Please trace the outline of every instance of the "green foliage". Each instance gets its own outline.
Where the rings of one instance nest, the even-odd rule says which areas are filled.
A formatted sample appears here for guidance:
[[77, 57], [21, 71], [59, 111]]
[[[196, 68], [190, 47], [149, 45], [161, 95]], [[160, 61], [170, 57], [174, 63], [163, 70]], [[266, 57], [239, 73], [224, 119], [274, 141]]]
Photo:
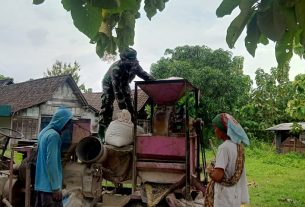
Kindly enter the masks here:
[[294, 122], [291, 127], [290, 133], [298, 137], [303, 131], [302, 125], [296, 122]]
[[1, 74], [0, 75], [0, 80], [11, 79], [10, 77], [7, 77]]
[[290, 116], [294, 118], [295, 121], [304, 121], [305, 119], [305, 74], [300, 74], [296, 76], [295, 79], [292, 84], [294, 93], [293, 98], [288, 102], [288, 106], [286, 110], [286, 111]]
[[92, 91], [91, 87], [87, 89], [84, 84], [79, 84], [79, 81], [80, 77], [78, 73], [80, 70], [80, 65], [75, 61], [73, 65], [60, 62], [61, 61], [55, 60], [57, 61], [53, 64], [51, 69], [47, 69], [47, 71], [48, 72], [44, 73], [44, 77], [66, 75], [70, 74], [82, 92], [87, 93], [91, 93]]
[[[139, 11], [142, 0], [61, 0], [62, 4], [65, 10], [71, 13], [74, 24], [76, 28], [87, 36], [92, 44], [96, 44], [96, 52], [100, 58], [110, 55], [115, 55], [118, 49], [120, 52], [129, 46], [134, 44], [135, 28], [135, 20], [140, 17]], [[162, 11], [165, 7], [165, 3], [169, 0], [144, 0], [144, 9], [146, 12], [147, 16], [150, 20], [157, 12], [157, 10]], [[33, 0], [33, 4], [40, 4], [44, 2], [44, 0]]]
[[281, 68], [272, 68], [270, 74], [266, 73], [261, 69], [257, 69], [255, 79], [257, 87], [251, 91], [249, 102], [243, 106], [237, 115], [238, 120], [241, 122], [242, 126], [246, 128], [249, 134], [254, 137], [260, 137], [261, 139], [270, 140], [274, 138], [271, 133], [264, 130], [269, 127], [275, 124], [278, 124], [282, 122], [289, 122], [293, 119], [286, 112], [287, 104], [292, 98], [294, 93], [293, 91], [292, 84], [289, 80], [288, 76], [290, 67], [286, 65]]
[[258, 43], [269, 44], [266, 40], [270, 39], [276, 42], [275, 51], [277, 61], [279, 67], [283, 67], [292, 57], [294, 48], [297, 48], [296, 53], [302, 57], [304, 56], [305, 40], [305, 17], [304, 13], [305, 9], [305, 0], [223, 0], [218, 8], [217, 7], [216, 13], [218, 17], [222, 17], [226, 15], [230, 15], [235, 8], [239, 7], [240, 12], [236, 18], [231, 23], [228, 28], [226, 37], [227, 43], [230, 48], [233, 48], [236, 41], [246, 26], [247, 26], [247, 35], [245, 39], [245, 46], [249, 53], [254, 57], [257, 46]]
[[[164, 56], [156, 63], [152, 64], [151, 69], [152, 75], [157, 78], [180, 77], [184, 78], [188, 80], [200, 89], [202, 95], [200, 99], [199, 112], [198, 117], [202, 118], [209, 129], [211, 129], [210, 122], [215, 115], [221, 112], [235, 113], [237, 111], [247, 102], [251, 84], [250, 77], [243, 74], [243, 57], [233, 57], [231, 53], [221, 49], [213, 50], [205, 46], [183, 46], [172, 49], [167, 49]], [[207, 134], [209, 134], [209, 130], [205, 130]]]

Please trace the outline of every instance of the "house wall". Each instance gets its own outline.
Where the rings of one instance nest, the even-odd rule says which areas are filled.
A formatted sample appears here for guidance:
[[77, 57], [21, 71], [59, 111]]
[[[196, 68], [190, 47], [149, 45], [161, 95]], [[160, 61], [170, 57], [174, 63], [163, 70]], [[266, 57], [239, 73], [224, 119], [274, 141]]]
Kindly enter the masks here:
[[[64, 106], [70, 109], [75, 117], [82, 119], [90, 119], [91, 125], [90, 129], [91, 133], [96, 133], [98, 129], [97, 127], [98, 125], [95, 115], [95, 113], [92, 109], [83, 107], [80, 102], [77, 96], [74, 94], [72, 89], [68, 83], [65, 83], [57, 89], [57, 90], [50, 99], [46, 102], [38, 106], [36, 106], [22, 110], [15, 114], [14, 114], [12, 118], [13, 122], [17, 120], [29, 118], [37, 121], [38, 125], [36, 131], [37, 131], [36, 135], [29, 135], [31, 139], [36, 138], [37, 134], [40, 130], [41, 121], [41, 117], [51, 117], [60, 106]], [[21, 130], [24, 125], [19, 123], [19, 128], [16, 128]]]
[[0, 127], [9, 128], [11, 128], [11, 118], [9, 117], [0, 117]]

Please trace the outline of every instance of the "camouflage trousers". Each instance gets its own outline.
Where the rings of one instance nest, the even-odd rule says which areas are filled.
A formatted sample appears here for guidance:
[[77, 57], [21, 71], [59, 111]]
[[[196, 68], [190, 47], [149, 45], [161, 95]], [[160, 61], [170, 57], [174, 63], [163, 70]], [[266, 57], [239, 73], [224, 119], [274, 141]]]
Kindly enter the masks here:
[[104, 143], [105, 131], [106, 129], [109, 125], [112, 120], [114, 107], [113, 108], [113, 104], [116, 97], [117, 99], [118, 105], [120, 110], [125, 109], [127, 109], [133, 116], [134, 109], [133, 111], [133, 106], [131, 96], [130, 86], [124, 86], [122, 89], [123, 93], [119, 96], [115, 97], [114, 91], [112, 85], [107, 84], [103, 84], [103, 93], [101, 97], [101, 110], [99, 114], [100, 115], [99, 124], [99, 130], [98, 135]]

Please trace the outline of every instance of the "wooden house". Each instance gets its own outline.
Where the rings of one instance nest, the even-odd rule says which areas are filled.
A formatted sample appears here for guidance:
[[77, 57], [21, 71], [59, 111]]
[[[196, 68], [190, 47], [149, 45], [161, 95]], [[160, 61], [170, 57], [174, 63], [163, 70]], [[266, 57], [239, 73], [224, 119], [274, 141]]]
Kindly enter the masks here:
[[58, 107], [64, 106], [70, 109], [73, 113], [75, 117], [79, 118], [79, 126], [82, 125], [87, 127], [88, 134], [97, 132], [98, 126], [95, 109], [90, 106], [87, 102], [71, 75], [63, 75], [61, 76], [47, 77], [19, 83], [13, 83], [12, 80], [0, 81], [0, 109], [7, 109], [2, 111], [2, 115], [0, 112], [0, 127], [5, 127], [14, 129], [23, 133], [24, 137], [27, 139], [36, 139], [39, 132], [47, 124]]
[[[290, 152], [292, 151], [305, 153], [305, 132], [303, 131], [300, 135], [299, 137], [296, 137], [291, 134], [290, 131], [293, 123], [282, 123], [275, 126], [271, 127], [267, 129], [266, 130], [275, 132], [275, 136], [274, 141], [276, 148], [277, 152], [282, 153]], [[298, 123], [302, 126], [303, 130], [305, 130], [305, 122]]]

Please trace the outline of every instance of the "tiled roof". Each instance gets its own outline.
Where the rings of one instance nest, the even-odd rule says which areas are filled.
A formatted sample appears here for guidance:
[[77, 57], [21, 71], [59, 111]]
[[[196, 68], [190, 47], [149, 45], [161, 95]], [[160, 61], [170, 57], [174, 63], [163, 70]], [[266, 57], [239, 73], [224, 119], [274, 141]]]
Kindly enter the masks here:
[[89, 106], [90, 106], [97, 112], [99, 112], [101, 107], [101, 94], [103, 93], [99, 92], [96, 92], [92, 93], [83, 93], [83, 95], [87, 101]]
[[76, 84], [71, 75], [64, 75], [60, 76], [55, 76], [32, 80], [20, 83], [12, 84], [0, 87], [0, 104], [6, 104], [11, 105], [13, 113], [23, 109], [38, 105], [47, 101], [51, 98], [53, 94], [58, 88], [60, 86], [66, 82], [70, 85], [73, 90], [75, 94], [80, 100], [83, 105], [87, 105], [87, 103]]
[[[97, 112], [99, 112], [101, 107], [101, 98], [102, 92], [98, 92], [96, 93], [85, 93], [83, 94], [87, 101], [90, 106], [94, 108]], [[142, 90], [138, 90], [138, 103], [137, 105], [138, 111], [141, 110], [147, 101], [148, 100], [148, 96]], [[114, 116], [118, 110], [119, 110], [117, 102], [115, 100], [114, 105], [114, 114], [113, 112]], [[132, 91], [132, 96], [134, 95], [134, 91]]]

